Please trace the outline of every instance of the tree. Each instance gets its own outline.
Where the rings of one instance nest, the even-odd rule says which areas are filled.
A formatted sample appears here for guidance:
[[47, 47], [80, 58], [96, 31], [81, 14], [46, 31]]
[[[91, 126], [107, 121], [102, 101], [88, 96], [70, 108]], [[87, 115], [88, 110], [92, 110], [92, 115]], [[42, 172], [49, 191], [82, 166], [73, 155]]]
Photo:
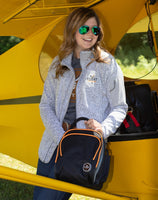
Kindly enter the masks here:
[[23, 40], [23, 39], [15, 37], [16, 36], [0, 36], [0, 54], [1, 54], [8, 50]]
[[[143, 55], [147, 60], [151, 60], [154, 56], [155, 57], [149, 45], [147, 34], [148, 33], [128, 33], [124, 35], [124, 36], [120, 42], [116, 50], [115, 55], [116, 58], [121, 60], [122, 64], [127, 65], [132, 65], [130, 64], [136, 65], [137, 62], [140, 55]], [[158, 32], [156, 32], [156, 38], [158, 38]]]

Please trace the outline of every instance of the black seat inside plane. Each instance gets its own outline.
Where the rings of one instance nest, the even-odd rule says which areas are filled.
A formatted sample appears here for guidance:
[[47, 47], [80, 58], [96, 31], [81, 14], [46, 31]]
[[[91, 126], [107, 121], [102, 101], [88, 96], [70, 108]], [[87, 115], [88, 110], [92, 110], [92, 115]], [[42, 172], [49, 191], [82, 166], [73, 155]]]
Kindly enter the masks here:
[[114, 135], [113, 135], [108, 138], [108, 142], [127, 141], [134, 140], [147, 139], [158, 138], [158, 99], [157, 92], [155, 91], [151, 91], [150, 86], [147, 84], [141, 84], [139, 85], [134, 82], [126, 82], [125, 85], [126, 92], [126, 96], [128, 107], [128, 111], [125, 119]]
[[121, 125], [117, 132], [120, 134], [125, 134], [147, 132], [156, 131], [158, 128], [158, 101], [157, 92], [155, 91], [151, 91], [150, 86], [147, 84], [142, 84], [138, 85], [133, 82], [126, 82], [125, 84], [126, 94], [126, 98], [128, 106], [128, 112], [126, 117], [124, 121]]

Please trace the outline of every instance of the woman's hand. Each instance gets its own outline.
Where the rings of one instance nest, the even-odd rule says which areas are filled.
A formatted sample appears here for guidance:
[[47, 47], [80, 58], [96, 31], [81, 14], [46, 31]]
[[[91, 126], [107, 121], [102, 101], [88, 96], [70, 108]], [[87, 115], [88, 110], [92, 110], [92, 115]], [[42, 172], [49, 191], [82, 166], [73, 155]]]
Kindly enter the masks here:
[[87, 129], [91, 129], [99, 132], [102, 134], [103, 134], [103, 131], [100, 123], [97, 121], [93, 119], [89, 119], [88, 121], [85, 121], [85, 125]]

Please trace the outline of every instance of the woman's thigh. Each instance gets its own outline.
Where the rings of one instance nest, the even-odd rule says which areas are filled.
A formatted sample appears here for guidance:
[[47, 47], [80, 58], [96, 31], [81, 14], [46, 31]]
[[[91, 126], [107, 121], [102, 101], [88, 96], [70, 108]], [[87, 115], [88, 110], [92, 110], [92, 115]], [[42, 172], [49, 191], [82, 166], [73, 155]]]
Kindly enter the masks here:
[[[46, 188], [42, 188], [42, 187], [35, 186], [34, 193], [34, 200], [68, 200], [71, 195], [71, 193], [68, 193], [59, 191]], [[39, 175], [51, 178], [55, 178], [54, 175], [54, 166], [56, 154], [56, 151], [55, 151], [52, 157], [52, 158], [49, 163], [44, 163], [39, 160], [38, 163], [37, 171], [37, 175]]]

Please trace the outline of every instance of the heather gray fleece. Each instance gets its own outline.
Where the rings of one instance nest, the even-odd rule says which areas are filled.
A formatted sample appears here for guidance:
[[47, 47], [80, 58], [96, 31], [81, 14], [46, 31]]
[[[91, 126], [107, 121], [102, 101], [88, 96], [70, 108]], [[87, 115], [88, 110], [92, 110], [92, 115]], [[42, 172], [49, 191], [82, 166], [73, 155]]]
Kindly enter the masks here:
[[[104, 138], [106, 138], [113, 134], [120, 125], [124, 119], [126, 115], [127, 107], [125, 95], [124, 82], [122, 72], [120, 68], [115, 61], [115, 59], [109, 54], [105, 52], [102, 52], [102, 56], [105, 58], [109, 57], [109, 61], [107, 64], [105, 63], [92, 62], [88, 67], [87, 64], [91, 62], [93, 55], [91, 51], [84, 51], [80, 53], [80, 62], [82, 70], [77, 86], [76, 91], [76, 117], [86, 117], [90, 119], [92, 118], [96, 120], [101, 123], [103, 130], [104, 134]], [[62, 65], [66, 66], [70, 69], [64, 73], [65, 74], [57, 79], [55, 77], [54, 61], [50, 68], [44, 85], [44, 89], [40, 104], [40, 112], [45, 128], [39, 150], [39, 159], [47, 164], [50, 160], [64, 132], [62, 127], [62, 123], [68, 107], [69, 101], [75, 81], [75, 76], [74, 71], [71, 65], [72, 53], [62, 61]], [[85, 128], [84, 122], [82, 121], [77, 124], [77, 128]], [[57, 60], [58, 56], [54, 59]]]

